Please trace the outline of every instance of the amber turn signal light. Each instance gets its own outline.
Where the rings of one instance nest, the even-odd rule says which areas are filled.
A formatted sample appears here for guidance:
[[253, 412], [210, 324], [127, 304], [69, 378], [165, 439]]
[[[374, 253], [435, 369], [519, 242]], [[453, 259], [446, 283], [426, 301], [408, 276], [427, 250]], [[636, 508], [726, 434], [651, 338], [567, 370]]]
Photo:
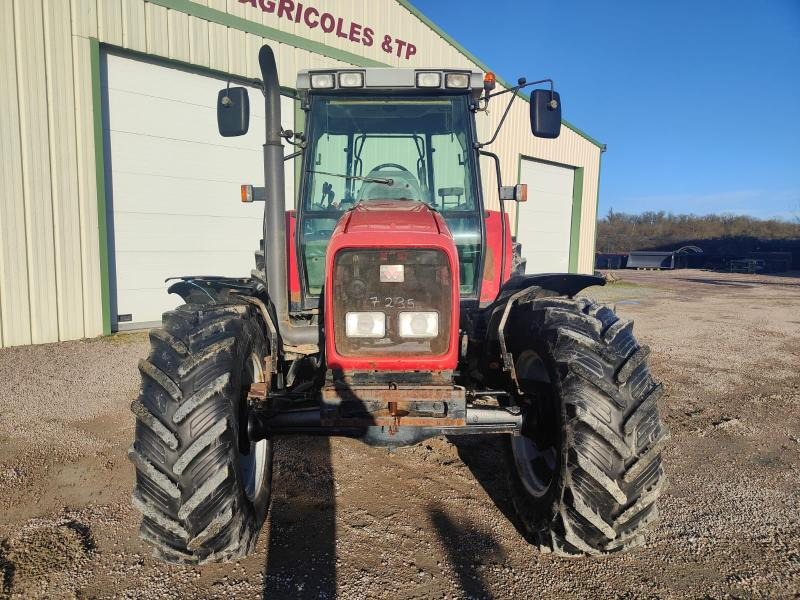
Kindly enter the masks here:
[[527, 201], [527, 184], [518, 184], [511, 186], [502, 186], [500, 189], [500, 200], [523, 202]]

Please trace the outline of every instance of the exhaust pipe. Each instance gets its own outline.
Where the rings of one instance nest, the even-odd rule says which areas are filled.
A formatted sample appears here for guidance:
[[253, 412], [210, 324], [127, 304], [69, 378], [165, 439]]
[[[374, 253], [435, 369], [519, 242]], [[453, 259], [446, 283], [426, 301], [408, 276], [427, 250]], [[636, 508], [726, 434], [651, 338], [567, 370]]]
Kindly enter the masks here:
[[284, 161], [281, 131], [281, 118], [280, 89], [275, 58], [272, 49], [267, 45], [263, 45], [259, 53], [259, 62], [264, 87], [265, 105], [266, 137], [264, 147], [265, 207], [263, 231], [265, 267], [268, 293], [276, 312], [278, 329], [284, 344], [294, 345], [319, 344], [319, 326], [294, 326], [289, 319], [286, 250], [284, 179]]

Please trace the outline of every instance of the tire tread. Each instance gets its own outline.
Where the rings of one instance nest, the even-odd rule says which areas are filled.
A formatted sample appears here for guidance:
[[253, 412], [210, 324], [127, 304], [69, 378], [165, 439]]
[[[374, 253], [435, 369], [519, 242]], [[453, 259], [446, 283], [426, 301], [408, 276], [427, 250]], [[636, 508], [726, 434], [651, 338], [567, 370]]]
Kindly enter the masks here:
[[586, 299], [542, 298], [513, 309], [506, 330], [513, 353], [534, 347], [549, 353], [559, 380], [557, 384], [565, 417], [560, 488], [551, 506], [539, 505], [525, 493], [516, 471], [512, 474], [512, 496], [525, 530], [537, 537], [539, 543], [559, 554], [602, 554], [627, 549], [643, 542], [645, 529], [657, 516], [656, 502], [666, 484], [660, 457], [669, 436], [659, 418], [657, 403], [664, 397], [664, 387], [652, 381], [647, 365], [650, 348], [637, 343], [632, 332], [633, 322], [621, 319], [609, 308]]
[[232, 398], [238, 398], [238, 388], [234, 390], [233, 369], [249, 358], [244, 353], [256, 337], [266, 344], [263, 331], [248, 305], [240, 304], [210, 305], [186, 304], [163, 314], [163, 328], [150, 332], [151, 350], [149, 357], [139, 362], [142, 384], [139, 397], [131, 403], [131, 409], [136, 417], [136, 439], [128, 454], [136, 469], [136, 485], [132, 498], [133, 504], [142, 514], [140, 537], [151, 545], [159, 558], [173, 563], [194, 564], [240, 558], [253, 548], [266, 512], [266, 506], [257, 513], [244, 495], [235, 464], [238, 448], [230, 415]]

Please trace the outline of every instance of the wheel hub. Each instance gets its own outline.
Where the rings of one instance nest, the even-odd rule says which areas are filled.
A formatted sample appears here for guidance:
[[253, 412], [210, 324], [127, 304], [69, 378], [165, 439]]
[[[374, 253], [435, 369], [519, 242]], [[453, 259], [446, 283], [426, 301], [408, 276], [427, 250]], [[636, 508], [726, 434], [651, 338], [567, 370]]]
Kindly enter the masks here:
[[[239, 460], [239, 465], [245, 493], [250, 501], [254, 501], [262, 486], [265, 473], [265, 467], [269, 458], [269, 440], [263, 439], [256, 442], [250, 441], [249, 445], [240, 443]], [[244, 393], [243, 408], [240, 415], [240, 422], [242, 426], [239, 433], [241, 439], [247, 440], [247, 419], [249, 406], [248, 399], [251, 383], [264, 383], [265, 379], [264, 372], [260, 358], [256, 354], [252, 354], [250, 360], [246, 361], [245, 370], [243, 374]], [[246, 452], [242, 452], [242, 446], [246, 447]]]

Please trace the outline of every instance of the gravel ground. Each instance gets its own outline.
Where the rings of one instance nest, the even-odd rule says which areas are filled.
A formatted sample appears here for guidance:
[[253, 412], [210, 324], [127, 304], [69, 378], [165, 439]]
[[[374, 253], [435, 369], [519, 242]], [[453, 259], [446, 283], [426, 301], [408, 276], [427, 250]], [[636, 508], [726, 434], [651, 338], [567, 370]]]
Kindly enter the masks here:
[[133, 417], [127, 408], [138, 388], [137, 360], [149, 350], [146, 334], [131, 334], [102, 339], [0, 350], [0, 597], [121, 598], [378, 598], [767, 597], [800, 597], [800, 278], [678, 271], [674, 272], [623, 272], [623, 282], [588, 293], [615, 306], [623, 316], [635, 319], [637, 337], [652, 347], [651, 367], [667, 388], [660, 410], [673, 435], [663, 457], [670, 482], [660, 505], [661, 520], [652, 530], [644, 547], [628, 554], [592, 559], [561, 559], [526, 544], [511, 522], [501, 440], [487, 437], [433, 440], [392, 454], [350, 440], [301, 438], [277, 442], [273, 505], [256, 553], [240, 563], [192, 568], [175, 567], [155, 561], [137, 537], [138, 513], [129, 506], [134, 472], [124, 455], [133, 435]]

